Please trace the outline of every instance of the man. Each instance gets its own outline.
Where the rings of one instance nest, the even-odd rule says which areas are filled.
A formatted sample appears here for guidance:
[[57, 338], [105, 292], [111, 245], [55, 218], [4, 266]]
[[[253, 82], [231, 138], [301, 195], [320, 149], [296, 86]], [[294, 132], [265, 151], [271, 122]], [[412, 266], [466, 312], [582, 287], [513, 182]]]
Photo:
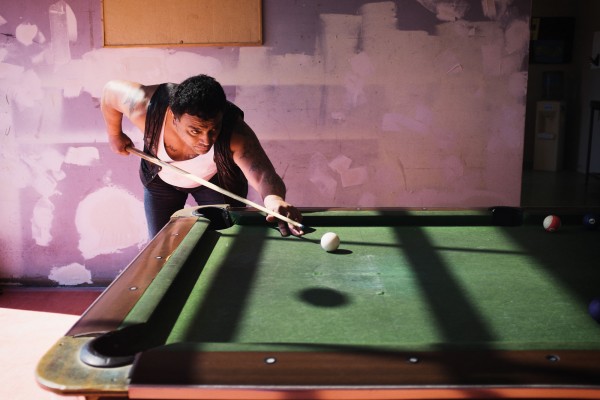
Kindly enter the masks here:
[[[254, 132], [243, 120], [243, 112], [233, 104], [227, 101], [222, 87], [214, 78], [204, 75], [198, 75], [187, 79], [180, 84], [168, 83], [148, 86], [128, 81], [110, 81], [105, 85], [101, 101], [101, 108], [106, 124], [110, 149], [118, 154], [128, 155], [127, 147], [132, 145], [132, 141], [122, 130], [123, 115], [144, 133], [144, 152], [183, 169], [239, 196], [247, 197], [248, 183], [260, 194], [266, 208], [281, 214], [295, 221], [302, 221], [301, 212], [285, 201], [286, 188], [260, 144]], [[154, 236], [167, 223], [174, 212], [184, 207], [187, 198], [190, 193], [199, 205], [226, 203], [236, 207], [244, 205], [181, 175], [142, 160], [140, 170], [140, 175], [144, 188], [144, 204], [150, 235]], [[280, 231], [283, 236], [304, 234], [299, 228], [277, 219]], [[269, 214], [266, 219], [270, 222], [277, 220]]]

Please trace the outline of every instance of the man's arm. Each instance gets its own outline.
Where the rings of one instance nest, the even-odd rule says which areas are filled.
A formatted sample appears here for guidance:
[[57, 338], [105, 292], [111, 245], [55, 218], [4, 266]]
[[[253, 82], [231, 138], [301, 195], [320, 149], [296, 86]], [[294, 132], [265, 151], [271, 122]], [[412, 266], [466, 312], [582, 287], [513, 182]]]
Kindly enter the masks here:
[[[249, 184], [257, 191], [263, 200], [266, 208], [279, 213], [293, 220], [300, 222], [302, 218], [300, 211], [285, 201], [286, 189], [284, 182], [277, 174], [273, 166], [252, 129], [240, 118], [236, 124], [231, 139], [231, 146], [234, 161], [240, 168], [248, 180]], [[290, 234], [302, 236], [303, 232], [293, 225], [278, 220], [280, 231], [285, 236]], [[271, 222], [277, 219], [269, 215], [266, 220]]]
[[131, 139], [123, 132], [122, 127], [123, 116], [127, 117], [139, 130], [144, 131], [147, 108], [152, 95], [158, 86], [145, 86], [135, 82], [114, 80], [108, 82], [104, 87], [101, 102], [101, 109], [106, 125], [109, 144], [112, 150], [116, 153], [124, 155], [129, 155], [125, 148], [133, 143]]

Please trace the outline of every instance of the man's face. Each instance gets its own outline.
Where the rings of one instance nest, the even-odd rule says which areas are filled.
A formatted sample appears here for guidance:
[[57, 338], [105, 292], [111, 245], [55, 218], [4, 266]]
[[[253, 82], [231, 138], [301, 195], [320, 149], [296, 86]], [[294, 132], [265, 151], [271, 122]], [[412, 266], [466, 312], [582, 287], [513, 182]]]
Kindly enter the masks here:
[[221, 131], [223, 114], [219, 113], [214, 119], [202, 119], [196, 116], [185, 113], [179, 117], [174, 117], [174, 121], [175, 129], [180, 137], [193, 152], [198, 155], [205, 154], [211, 149]]

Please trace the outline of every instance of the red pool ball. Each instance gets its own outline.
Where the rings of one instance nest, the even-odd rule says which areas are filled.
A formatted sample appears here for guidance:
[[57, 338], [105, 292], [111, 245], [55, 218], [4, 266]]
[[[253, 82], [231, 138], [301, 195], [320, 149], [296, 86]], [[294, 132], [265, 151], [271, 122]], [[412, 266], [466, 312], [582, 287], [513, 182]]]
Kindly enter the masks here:
[[543, 224], [544, 229], [549, 232], [554, 232], [558, 230], [559, 229], [561, 225], [561, 221], [559, 217], [554, 215], [549, 215], [544, 219]]

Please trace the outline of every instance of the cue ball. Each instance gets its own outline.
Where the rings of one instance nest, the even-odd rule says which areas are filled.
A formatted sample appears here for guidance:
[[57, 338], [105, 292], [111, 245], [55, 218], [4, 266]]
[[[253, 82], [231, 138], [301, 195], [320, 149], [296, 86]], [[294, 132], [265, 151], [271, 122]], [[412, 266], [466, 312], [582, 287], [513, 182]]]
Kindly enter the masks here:
[[554, 215], [549, 215], [544, 219], [543, 224], [544, 229], [549, 232], [554, 232], [558, 230], [559, 229], [561, 225], [561, 221], [559, 217]]
[[321, 246], [325, 251], [330, 252], [337, 250], [340, 243], [340, 239], [337, 234], [336, 234], [332, 232], [326, 232], [322, 237], [320, 242]]
[[600, 323], [600, 297], [591, 300], [589, 304], [588, 309], [590, 316], [599, 323]]
[[596, 215], [591, 213], [584, 215], [583, 222], [584, 226], [588, 228], [589, 229], [596, 229], [598, 226], [598, 219]]

